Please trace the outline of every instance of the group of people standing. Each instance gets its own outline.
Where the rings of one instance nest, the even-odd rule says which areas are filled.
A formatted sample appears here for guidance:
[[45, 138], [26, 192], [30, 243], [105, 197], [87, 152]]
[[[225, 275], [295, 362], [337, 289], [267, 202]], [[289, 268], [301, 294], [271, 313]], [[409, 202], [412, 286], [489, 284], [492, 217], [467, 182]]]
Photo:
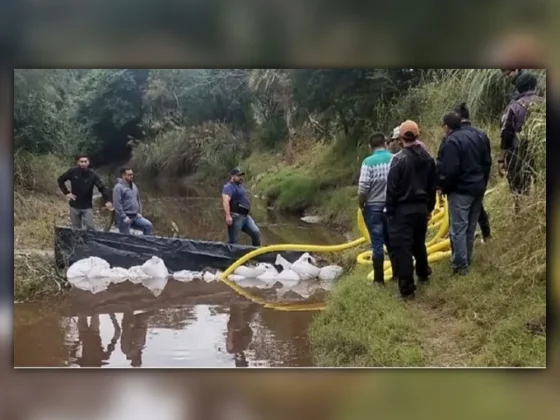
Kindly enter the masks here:
[[[428, 153], [425, 145], [420, 139], [420, 130], [415, 122], [408, 120], [395, 129], [388, 140], [382, 132], [373, 133], [369, 138], [370, 154], [362, 163], [358, 188], [359, 202], [371, 240], [374, 275], [374, 284], [384, 285], [384, 244], [391, 262], [394, 280], [398, 282], [401, 298], [414, 298], [416, 288], [414, 270], [419, 283], [425, 283], [431, 274], [425, 245], [428, 222], [434, 209], [437, 194], [445, 195], [448, 203], [450, 227], [449, 232], [452, 251], [451, 263], [454, 275], [466, 276], [472, 263], [476, 226], [480, 225], [484, 242], [491, 238], [488, 216], [483, 207], [483, 198], [488, 185], [492, 163], [490, 140], [487, 133], [471, 125], [468, 107], [463, 102], [442, 117], [444, 135], [435, 159]], [[501, 149], [499, 160], [499, 175], [506, 175], [518, 210], [519, 204], [518, 196], [530, 191], [530, 161], [527, 142], [519, 139], [519, 134], [526, 120], [528, 105], [540, 98], [536, 95], [537, 80], [531, 73], [518, 69], [507, 69], [503, 74], [511, 79], [518, 92], [508, 105], [502, 118]]]
[[[114, 220], [120, 233], [129, 234], [131, 228], [140, 230], [146, 235], [152, 235], [152, 223], [142, 216], [142, 206], [139, 191], [134, 179], [134, 174], [131, 168], [125, 167], [120, 170], [120, 176], [113, 188], [112, 195], [104, 184], [98, 174], [91, 169], [88, 155], [79, 155], [77, 159], [77, 166], [69, 169], [58, 178], [58, 186], [69, 202], [71, 226], [76, 229], [81, 229], [85, 225], [86, 230], [95, 230], [93, 207], [93, 191], [95, 186], [102, 196], [108, 209], [114, 212]], [[72, 186], [70, 192], [65, 184], [69, 181]]]

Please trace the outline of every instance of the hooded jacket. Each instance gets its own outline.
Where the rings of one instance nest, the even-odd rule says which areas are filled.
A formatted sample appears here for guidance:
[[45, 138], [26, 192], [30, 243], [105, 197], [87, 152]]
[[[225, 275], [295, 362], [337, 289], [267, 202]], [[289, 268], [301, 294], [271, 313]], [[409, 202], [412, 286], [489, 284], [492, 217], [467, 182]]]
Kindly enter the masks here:
[[517, 135], [522, 129], [527, 117], [527, 111], [530, 104], [543, 99], [536, 94], [537, 80], [532, 73], [522, 70], [512, 82], [518, 92], [508, 104], [501, 118], [501, 150], [511, 150], [517, 147], [516, 141]]
[[142, 213], [142, 208], [138, 189], [135, 183], [133, 182], [129, 184], [121, 178], [118, 178], [115, 186], [113, 190], [113, 204], [115, 213], [118, 218], [123, 219], [128, 216], [135, 216], [139, 213]]
[[422, 146], [416, 143], [403, 149], [393, 157], [388, 175], [386, 197], [386, 209], [387, 215], [392, 216], [397, 209], [413, 212], [426, 210], [431, 213], [434, 209], [436, 197], [436, 171], [434, 159], [430, 155]]

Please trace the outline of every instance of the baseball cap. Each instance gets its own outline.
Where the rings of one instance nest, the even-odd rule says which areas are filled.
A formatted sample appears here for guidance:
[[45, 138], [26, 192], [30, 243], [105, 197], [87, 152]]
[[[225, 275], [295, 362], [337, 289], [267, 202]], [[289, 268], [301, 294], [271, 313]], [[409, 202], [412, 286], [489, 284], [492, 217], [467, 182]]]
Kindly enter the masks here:
[[419, 136], [420, 132], [417, 123], [411, 120], [406, 120], [400, 125], [399, 130], [399, 136], [403, 136], [407, 133], [412, 133], [415, 137]]
[[230, 173], [231, 176], [242, 176], [246, 174], [241, 170], [241, 169], [237, 167], [237, 168], [232, 169]]
[[396, 127], [395, 127], [392, 134], [391, 139], [392, 140], [398, 139], [400, 136], [399, 130], [399, 126], [398, 126]]

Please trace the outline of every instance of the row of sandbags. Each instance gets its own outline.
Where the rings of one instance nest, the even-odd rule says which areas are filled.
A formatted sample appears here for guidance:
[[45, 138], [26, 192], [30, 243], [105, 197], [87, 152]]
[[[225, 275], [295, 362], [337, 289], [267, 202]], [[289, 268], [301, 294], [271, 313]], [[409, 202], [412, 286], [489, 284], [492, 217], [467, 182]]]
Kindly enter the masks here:
[[[161, 293], [166, 285], [169, 278], [169, 272], [163, 260], [157, 257], [153, 257], [140, 266], [134, 266], [128, 269], [117, 267], [111, 267], [107, 261], [97, 257], [91, 257], [77, 261], [68, 268], [66, 275], [68, 282], [73, 286], [82, 290], [89, 291], [94, 294], [106, 290], [110, 284], [116, 284], [128, 281], [135, 284], [141, 284], [151, 290], [157, 296]], [[196, 279], [200, 279], [209, 282], [218, 280], [218, 273], [204, 272], [199, 273], [193, 272], [178, 272], [173, 278], [179, 281], [190, 281]]]
[[[94, 294], [106, 290], [110, 284], [116, 284], [128, 281], [135, 284], [141, 284], [151, 290], [157, 297], [163, 290], [169, 277], [181, 282], [188, 282], [199, 279], [207, 282], [218, 281], [220, 272], [213, 273], [208, 271], [198, 272], [183, 270], [170, 274], [163, 260], [157, 257], [153, 257], [142, 265], [129, 268], [113, 267], [106, 261], [97, 257], [92, 257], [75, 262], [69, 267], [66, 276], [70, 284], [79, 289], [89, 291]], [[273, 264], [263, 263], [252, 266], [247, 265], [239, 267], [227, 278], [242, 287], [253, 288], [269, 288], [278, 282], [286, 289], [293, 288], [301, 282], [306, 282], [316, 279], [323, 283], [333, 283], [342, 273], [342, 268], [334, 265], [318, 268], [315, 259], [306, 253], [292, 264], [281, 256], [277, 255], [276, 264], [283, 268], [280, 272]]]
[[297, 260], [292, 264], [280, 255], [277, 256], [275, 264], [283, 268], [279, 272], [273, 264], [262, 263], [252, 267], [248, 266], [239, 266], [228, 279], [235, 282], [239, 282], [245, 279], [255, 279], [270, 283], [280, 282], [284, 285], [293, 285], [297, 284], [301, 281], [306, 281], [314, 279], [318, 279], [324, 281], [334, 281], [341, 275], [343, 271], [342, 267], [331, 265], [320, 268], [316, 266], [317, 262], [309, 253], [305, 253]]

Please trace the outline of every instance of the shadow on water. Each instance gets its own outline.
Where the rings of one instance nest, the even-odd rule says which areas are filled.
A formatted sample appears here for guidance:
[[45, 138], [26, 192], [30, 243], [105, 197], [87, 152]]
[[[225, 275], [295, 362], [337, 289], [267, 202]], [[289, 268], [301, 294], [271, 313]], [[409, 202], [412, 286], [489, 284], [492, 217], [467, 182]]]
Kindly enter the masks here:
[[[156, 296], [145, 287], [127, 282], [112, 286], [107, 290], [94, 295], [73, 289], [65, 301], [55, 304], [17, 304], [14, 309], [14, 366], [127, 367], [194, 367], [313, 366], [313, 360], [307, 339], [307, 329], [313, 312], [285, 312], [266, 309], [245, 299], [220, 282], [200, 282], [182, 283], [170, 280], [160, 295]], [[221, 205], [220, 190], [204, 192], [194, 187], [158, 189], [141, 188], [145, 216], [153, 220], [155, 235], [172, 236], [175, 231], [173, 225], [178, 226], [178, 236], [193, 239], [224, 241], [227, 235]], [[260, 227], [264, 244], [287, 243], [334, 244], [344, 242], [344, 237], [320, 225], [307, 224], [296, 217], [278, 214], [267, 208], [264, 201], [253, 198], [254, 218]], [[277, 290], [260, 290], [255, 293], [276, 295]], [[248, 244], [248, 238], [243, 238], [242, 243]]]

